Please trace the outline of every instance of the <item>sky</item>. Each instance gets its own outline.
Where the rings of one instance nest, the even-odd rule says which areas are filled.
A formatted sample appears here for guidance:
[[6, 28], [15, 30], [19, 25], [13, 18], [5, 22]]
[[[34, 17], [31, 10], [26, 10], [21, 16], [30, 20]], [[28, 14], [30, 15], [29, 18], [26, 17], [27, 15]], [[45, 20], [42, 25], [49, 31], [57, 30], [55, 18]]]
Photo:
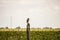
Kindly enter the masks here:
[[20, 26], [22, 28], [26, 28], [27, 23], [26, 25], [26, 19], [29, 18], [30, 18], [30, 21], [29, 22], [31, 26], [31, 28], [40, 28], [47, 27], [60, 28], [60, 0], [0, 0], [0, 27], [11, 27], [9, 28], [13, 27], [12, 28]]

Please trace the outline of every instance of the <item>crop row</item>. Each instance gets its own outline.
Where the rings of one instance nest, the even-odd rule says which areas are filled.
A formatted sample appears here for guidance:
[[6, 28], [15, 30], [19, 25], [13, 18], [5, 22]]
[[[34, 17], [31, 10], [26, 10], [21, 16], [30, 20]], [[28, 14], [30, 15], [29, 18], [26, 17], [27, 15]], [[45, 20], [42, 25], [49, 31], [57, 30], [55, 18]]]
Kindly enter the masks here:
[[[30, 34], [30, 40], [60, 40], [60, 31], [31, 31]], [[26, 31], [0, 31], [0, 40], [26, 40]]]

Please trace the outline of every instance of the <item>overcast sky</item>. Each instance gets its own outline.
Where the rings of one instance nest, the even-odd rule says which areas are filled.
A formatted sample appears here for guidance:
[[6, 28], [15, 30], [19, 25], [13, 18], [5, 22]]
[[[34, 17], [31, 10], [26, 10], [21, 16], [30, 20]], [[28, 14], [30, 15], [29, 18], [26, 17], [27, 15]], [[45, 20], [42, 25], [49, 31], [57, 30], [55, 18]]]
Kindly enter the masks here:
[[[6, 26], [11, 27], [12, 26], [12, 27], [17, 27], [17, 26], [20, 26], [21, 28], [26, 27], [26, 20], [27, 18], [30, 18], [30, 25], [31, 25], [31, 27], [35, 27], [36, 29], [37, 27], [41, 27], [42, 28], [42, 27], [46, 27], [47, 26], [47, 27], [52, 27], [55, 28], [55, 27], [60, 27], [60, 0], [0, 0], [0, 27], [6, 27]], [[11, 21], [11, 20], [13, 20]], [[12, 23], [11, 23], [12, 22]]]

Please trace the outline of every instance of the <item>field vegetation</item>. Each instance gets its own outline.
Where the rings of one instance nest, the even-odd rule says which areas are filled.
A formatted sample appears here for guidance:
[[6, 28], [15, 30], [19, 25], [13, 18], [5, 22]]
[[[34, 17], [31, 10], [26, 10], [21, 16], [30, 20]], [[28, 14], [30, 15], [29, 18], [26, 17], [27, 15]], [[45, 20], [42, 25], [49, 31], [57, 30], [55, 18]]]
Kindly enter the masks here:
[[[60, 40], [60, 30], [52, 29], [43, 29], [45, 30], [41, 29], [37, 30], [38, 29], [31, 29], [30, 34], [30, 40]], [[0, 29], [0, 40], [26, 40], [26, 29], [21, 30], [23, 29]]]

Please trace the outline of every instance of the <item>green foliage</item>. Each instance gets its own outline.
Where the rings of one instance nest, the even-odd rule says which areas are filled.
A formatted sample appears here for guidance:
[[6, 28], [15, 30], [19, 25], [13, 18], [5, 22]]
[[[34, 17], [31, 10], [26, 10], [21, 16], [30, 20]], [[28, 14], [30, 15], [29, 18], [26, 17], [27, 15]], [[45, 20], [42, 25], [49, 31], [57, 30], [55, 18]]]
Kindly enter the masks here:
[[[60, 40], [60, 31], [31, 31], [30, 34], [30, 40]], [[26, 40], [26, 31], [0, 31], [0, 40]]]

